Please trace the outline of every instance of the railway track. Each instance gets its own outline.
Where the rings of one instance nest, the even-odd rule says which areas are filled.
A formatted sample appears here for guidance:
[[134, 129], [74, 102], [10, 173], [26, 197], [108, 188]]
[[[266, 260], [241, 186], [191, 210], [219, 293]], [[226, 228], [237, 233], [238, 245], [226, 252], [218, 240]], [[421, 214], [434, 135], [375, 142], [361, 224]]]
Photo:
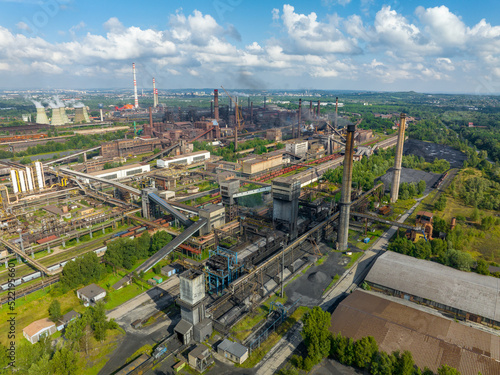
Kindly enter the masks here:
[[[45, 279], [38, 283], [19, 289], [15, 288], [15, 299], [18, 299], [32, 293], [51, 285], [59, 281], [60, 275], [55, 275]], [[7, 295], [0, 297], [0, 306], [2, 306], [9, 301], [9, 295]], [[12, 300], [12, 297], [10, 297], [10, 300]]]

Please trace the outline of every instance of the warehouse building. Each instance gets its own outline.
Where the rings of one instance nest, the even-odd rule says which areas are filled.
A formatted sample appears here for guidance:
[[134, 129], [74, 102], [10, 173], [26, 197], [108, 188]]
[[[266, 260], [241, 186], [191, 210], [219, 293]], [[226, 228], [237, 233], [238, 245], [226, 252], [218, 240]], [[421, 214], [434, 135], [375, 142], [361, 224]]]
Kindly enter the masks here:
[[374, 290], [438, 309], [458, 318], [500, 327], [500, 280], [496, 278], [458, 270], [433, 262], [419, 259], [393, 252], [388, 251], [379, 257], [367, 276], [365, 280]]
[[477, 375], [479, 371], [483, 375], [495, 375], [500, 373], [500, 337], [482, 330], [473, 328], [425, 311], [426, 307], [415, 308], [393, 301], [394, 297], [388, 297], [371, 292], [356, 290], [340, 303], [332, 315], [330, 331], [335, 335], [339, 333], [354, 340], [358, 340], [363, 337], [372, 336], [379, 346], [379, 350], [390, 354], [394, 351], [410, 351], [417, 366], [422, 369], [426, 366], [436, 374], [439, 367], [446, 365], [455, 368], [463, 375]]
[[297, 155], [301, 157], [305, 157], [308, 150], [308, 141], [301, 141], [297, 142], [291, 141], [292, 142], [287, 142], [285, 145], [285, 150], [293, 154]]
[[160, 139], [156, 138], [151, 139], [143, 138], [135, 138], [133, 139], [127, 139], [117, 140], [105, 143], [101, 145], [100, 155], [105, 158], [109, 158], [129, 156], [136, 156], [144, 153], [153, 152], [157, 148], [162, 149], [162, 143]]
[[243, 159], [242, 158], [240, 162], [242, 166], [242, 171], [244, 176], [251, 176], [263, 172], [267, 172], [272, 170], [281, 168], [283, 164], [283, 152], [278, 152], [278, 153], [258, 155], [253, 155]]
[[[89, 173], [90, 175], [109, 180], [121, 179], [143, 173], [150, 172], [150, 165], [146, 163], [136, 163], [138, 164], [133, 164], [115, 168], [100, 171]], [[89, 183], [88, 179], [86, 182]]]
[[190, 153], [178, 156], [170, 157], [157, 160], [157, 168], [168, 168], [172, 165], [190, 165], [196, 163], [203, 162], [210, 159], [210, 151], [198, 151], [196, 152]]

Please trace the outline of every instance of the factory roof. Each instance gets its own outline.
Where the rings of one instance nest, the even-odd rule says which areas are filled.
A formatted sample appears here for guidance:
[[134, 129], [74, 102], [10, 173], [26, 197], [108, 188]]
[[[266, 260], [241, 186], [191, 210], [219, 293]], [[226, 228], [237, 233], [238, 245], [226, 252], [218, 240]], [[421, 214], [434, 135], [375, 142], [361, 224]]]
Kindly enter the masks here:
[[192, 152], [190, 153], [186, 153], [181, 155], [164, 158], [161, 159], [164, 160], [173, 160], [180, 159], [191, 156], [199, 155], [203, 155], [211, 152], [204, 150], [201, 151]]
[[372, 293], [357, 290], [342, 301], [332, 315], [330, 331], [336, 334], [340, 332], [343, 336], [358, 340], [363, 337], [372, 336], [379, 345], [379, 349], [388, 353], [398, 350], [402, 351], [407, 350], [411, 352], [417, 366], [421, 368], [428, 367], [435, 372], [441, 365], [445, 364], [455, 368], [463, 375], [477, 375], [479, 370], [484, 375], [500, 374], [500, 337], [496, 335], [435, 315], [390, 300], [384, 296], [378, 296]]
[[181, 319], [175, 328], [175, 331], [183, 335], [184, 335], [192, 329], [192, 324], [183, 319]]
[[89, 175], [96, 176], [102, 175], [115, 172], [137, 168], [139, 168], [145, 165], [149, 165], [146, 163], [137, 163], [133, 164], [125, 165], [123, 166], [109, 169], [88, 173]]
[[23, 330], [27, 335], [31, 337], [37, 334], [42, 331], [47, 329], [53, 326], [55, 326], [55, 323], [51, 321], [51, 320], [47, 318], [44, 318], [33, 322], [23, 329]]
[[379, 257], [366, 277], [366, 281], [395, 290], [430, 300], [434, 302], [496, 321], [500, 321], [500, 280], [496, 278], [457, 270], [434, 262], [419, 259], [393, 252], [388, 251]]
[[230, 353], [239, 358], [240, 358], [248, 352], [248, 348], [236, 342], [229, 341], [228, 339], [223, 340], [218, 346], [220, 349]]
[[80, 294], [90, 299], [92, 299], [96, 297], [101, 294], [106, 292], [107, 291], [94, 283], [91, 284], [82, 288], [76, 291]]

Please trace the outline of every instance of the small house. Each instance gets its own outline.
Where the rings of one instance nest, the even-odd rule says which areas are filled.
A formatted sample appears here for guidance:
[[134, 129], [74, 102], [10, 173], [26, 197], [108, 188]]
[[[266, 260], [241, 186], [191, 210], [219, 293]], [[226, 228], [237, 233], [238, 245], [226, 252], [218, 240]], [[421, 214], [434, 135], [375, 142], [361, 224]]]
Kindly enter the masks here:
[[198, 344], [190, 353], [189, 351], [188, 357], [189, 365], [193, 368], [203, 373], [213, 362], [213, 358], [210, 352], [209, 348], [202, 344]]
[[88, 306], [89, 304], [93, 304], [106, 297], [106, 290], [97, 285], [93, 283], [81, 289], [77, 290], [77, 297], [83, 301], [85, 306]]
[[80, 317], [81, 315], [75, 311], [73, 310], [71, 310], [71, 311], [62, 316], [57, 323], [57, 330], [59, 331], [66, 327], [71, 321]]
[[46, 335], [51, 335], [57, 331], [56, 324], [47, 318], [46, 318], [35, 321], [23, 329], [23, 334], [25, 338], [33, 344], [39, 341], [40, 338]]
[[217, 348], [217, 352], [224, 357], [236, 363], [241, 364], [248, 358], [249, 352], [248, 348], [236, 342], [233, 342], [227, 339], [226, 339], [220, 343]]
[[176, 270], [177, 272], [176, 268], [173, 267], [169, 265], [167, 265], [161, 268], [161, 274], [165, 276], [170, 277], [177, 273]]
[[131, 283], [132, 279], [131, 277], [127, 275], [115, 283], [112, 287], [114, 290], [118, 290]]

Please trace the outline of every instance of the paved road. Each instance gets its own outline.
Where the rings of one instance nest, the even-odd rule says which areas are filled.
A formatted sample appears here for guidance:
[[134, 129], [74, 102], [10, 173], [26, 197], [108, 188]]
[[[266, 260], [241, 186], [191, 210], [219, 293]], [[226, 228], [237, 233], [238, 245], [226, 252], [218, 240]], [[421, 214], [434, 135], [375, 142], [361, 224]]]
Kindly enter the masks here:
[[[364, 278], [378, 256], [386, 250], [390, 239], [396, 232], [398, 228], [393, 226], [374, 242], [370, 249], [347, 271], [342, 276], [335, 286], [327, 293], [323, 296], [319, 306], [325, 310], [330, 310], [339, 299], [347, 295], [351, 290], [355, 289]], [[302, 341], [300, 333], [302, 326], [302, 322], [298, 322], [292, 328], [268, 353], [259, 364], [257, 368], [257, 375], [271, 375], [285, 363]], [[403, 223], [415, 210], [427, 195], [417, 199], [417, 203], [413, 206], [396, 221]]]

